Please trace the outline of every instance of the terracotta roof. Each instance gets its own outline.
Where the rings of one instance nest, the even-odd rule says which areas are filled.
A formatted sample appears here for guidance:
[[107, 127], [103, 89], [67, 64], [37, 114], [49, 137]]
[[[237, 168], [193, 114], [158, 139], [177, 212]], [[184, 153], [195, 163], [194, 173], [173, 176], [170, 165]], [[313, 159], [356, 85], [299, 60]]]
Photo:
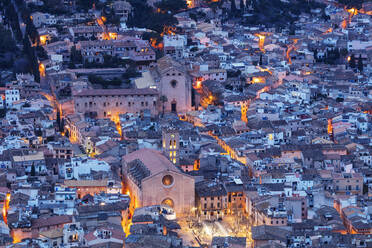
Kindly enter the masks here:
[[40, 236], [42, 236], [53, 239], [54, 238], [62, 237], [63, 235], [63, 228], [56, 228], [58, 229], [53, 229], [41, 232], [40, 231]]
[[159, 93], [156, 90], [152, 89], [144, 88], [146, 89], [92, 89], [84, 90], [74, 95], [75, 96], [83, 96], [81, 97], [88, 96], [97, 96], [124, 95], [155, 95]]
[[43, 218], [35, 219], [32, 223], [32, 228], [39, 228], [51, 226], [55, 226], [72, 222], [72, 216], [63, 215], [61, 216], [52, 216], [47, 218]]
[[138, 150], [127, 155], [123, 156], [123, 160], [127, 163], [137, 159], [139, 160], [145, 165], [152, 175], [165, 170], [170, 170], [178, 172], [180, 171], [163, 155], [158, 151], [156, 150], [148, 149], [144, 149]]

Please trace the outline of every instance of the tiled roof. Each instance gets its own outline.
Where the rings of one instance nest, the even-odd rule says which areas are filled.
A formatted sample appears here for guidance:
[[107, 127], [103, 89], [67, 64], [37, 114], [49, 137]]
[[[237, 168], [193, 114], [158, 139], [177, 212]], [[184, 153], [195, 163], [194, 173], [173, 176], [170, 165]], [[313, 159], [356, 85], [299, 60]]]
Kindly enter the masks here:
[[149, 89], [145, 88], [146, 89], [92, 89], [84, 90], [74, 95], [75, 96], [85, 97], [92, 96], [106, 96], [117, 95], [115, 96], [122, 95], [157, 95], [158, 93], [157, 91], [153, 89]]

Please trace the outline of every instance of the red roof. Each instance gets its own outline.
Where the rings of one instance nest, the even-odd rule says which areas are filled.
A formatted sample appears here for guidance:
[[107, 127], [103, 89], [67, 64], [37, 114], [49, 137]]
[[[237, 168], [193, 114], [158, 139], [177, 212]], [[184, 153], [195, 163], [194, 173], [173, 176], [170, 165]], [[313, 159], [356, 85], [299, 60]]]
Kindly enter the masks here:
[[72, 218], [71, 216], [63, 215], [61, 216], [53, 216], [46, 218], [41, 218], [37, 219], [32, 222], [32, 228], [39, 228], [51, 226], [55, 226], [63, 224], [71, 223], [72, 222]]
[[146, 89], [92, 89], [84, 90], [74, 95], [76, 96], [80, 96], [84, 97], [85, 96], [105, 96], [116, 95], [114, 96], [123, 95], [154, 95], [158, 94], [158, 91], [154, 89], [144, 88]]

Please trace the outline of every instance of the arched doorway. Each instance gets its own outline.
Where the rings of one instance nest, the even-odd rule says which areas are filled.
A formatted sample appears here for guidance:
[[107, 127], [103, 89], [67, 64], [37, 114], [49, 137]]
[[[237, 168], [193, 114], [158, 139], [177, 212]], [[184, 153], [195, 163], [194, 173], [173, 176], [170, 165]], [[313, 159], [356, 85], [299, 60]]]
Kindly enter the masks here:
[[171, 103], [171, 112], [172, 112], [176, 113], [177, 111], [177, 103], [175, 99], [173, 99], [173, 101]]
[[172, 208], [174, 208], [174, 203], [172, 199], [168, 198], [164, 199], [161, 203], [161, 205], [166, 205]]

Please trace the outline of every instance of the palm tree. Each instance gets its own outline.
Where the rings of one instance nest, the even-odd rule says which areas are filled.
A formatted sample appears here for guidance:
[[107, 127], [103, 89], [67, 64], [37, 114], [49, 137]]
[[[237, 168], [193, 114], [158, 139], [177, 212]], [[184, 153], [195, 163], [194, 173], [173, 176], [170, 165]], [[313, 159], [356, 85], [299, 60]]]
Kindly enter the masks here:
[[162, 116], [164, 116], [165, 108], [165, 103], [168, 102], [167, 96], [163, 95], [162, 95], [159, 100], [162, 102]]

